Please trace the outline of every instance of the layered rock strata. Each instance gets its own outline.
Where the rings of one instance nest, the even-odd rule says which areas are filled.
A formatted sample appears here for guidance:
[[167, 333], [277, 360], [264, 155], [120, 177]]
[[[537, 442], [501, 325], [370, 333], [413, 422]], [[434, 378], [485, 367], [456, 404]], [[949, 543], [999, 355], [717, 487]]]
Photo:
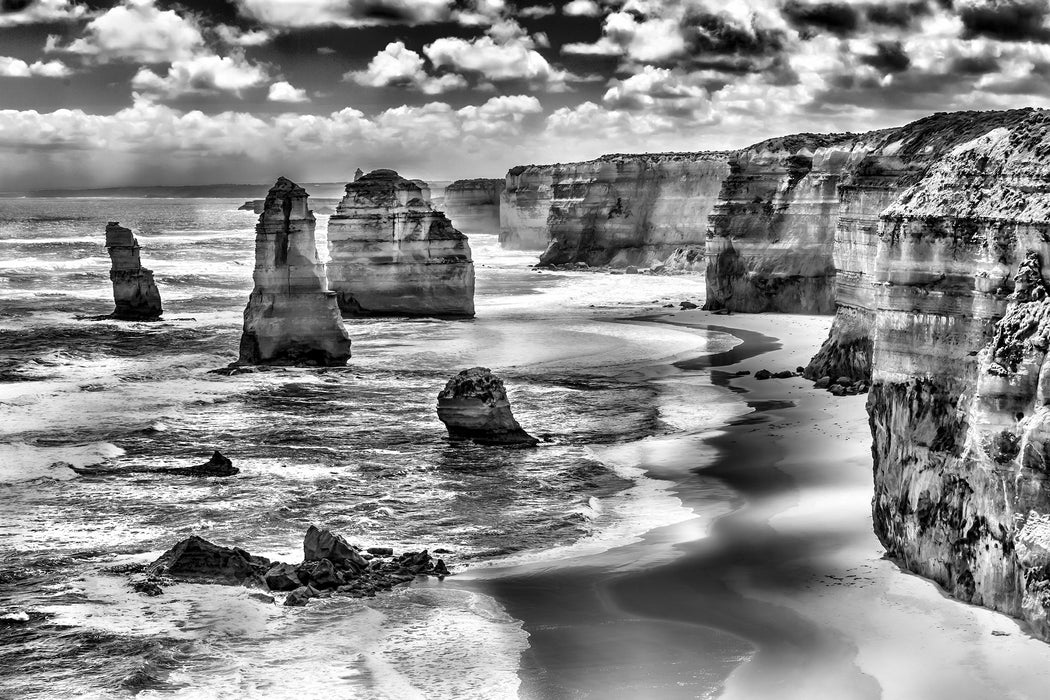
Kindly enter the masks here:
[[120, 226], [118, 222], [108, 222], [106, 230], [106, 247], [111, 260], [110, 278], [112, 283], [115, 307], [110, 317], [125, 320], [153, 320], [159, 318], [163, 312], [160, 294], [151, 270], [142, 267], [140, 256], [140, 245], [131, 230]]
[[[910, 126], [879, 150], [865, 177], [883, 163], [900, 190], [870, 225], [864, 259], [864, 312], [870, 320], [872, 385], [867, 404], [873, 437], [875, 492], [873, 511], [874, 528], [889, 554], [910, 570], [939, 582], [952, 596], [1023, 618], [1035, 634], [1050, 640], [1050, 362], [1050, 300], [1042, 266], [1050, 254], [1050, 114], [1034, 110], [1000, 113], [939, 115]], [[922, 160], [928, 166], [901, 181], [900, 173]], [[874, 196], [887, 197], [881, 187]]]
[[256, 262], [253, 275], [255, 286], [244, 313], [244, 327], [240, 345], [239, 363], [244, 364], [343, 366], [350, 356], [350, 341], [340, 315], [335, 292], [329, 291], [325, 265], [319, 262], [315, 242], [315, 219], [308, 207], [308, 193], [302, 188], [282, 176], [269, 191], [256, 228]]
[[455, 228], [466, 234], [497, 234], [500, 230], [500, 202], [505, 186], [505, 180], [496, 179], [455, 180], [444, 189], [443, 210]]
[[553, 165], [530, 165], [511, 168], [506, 175], [504, 191], [501, 195], [499, 213], [500, 218], [499, 241], [502, 247], [515, 250], [531, 250], [542, 251], [546, 249], [550, 240], [549, 230], [547, 224], [553, 196]]
[[437, 414], [439, 418], [445, 425], [452, 440], [469, 440], [480, 444], [503, 445], [534, 445], [539, 441], [524, 431], [513, 416], [503, 382], [487, 368], [475, 367], [461, 372], [449, 380], [438, 396]]
[[329, 220], [328, 241], [331, 260], [328, 267], [330, 283], [337, 296], [340, 309], [344, 315], [392, 315], [470, 317], [474, 315], [474, 269], [468, 238], [453, 227], [445, 215], [433, 209], [429, 200], [429, 189], [415, 181], [407, 180], [391, 170], [376, 170], [346, 185], [346, 194]]

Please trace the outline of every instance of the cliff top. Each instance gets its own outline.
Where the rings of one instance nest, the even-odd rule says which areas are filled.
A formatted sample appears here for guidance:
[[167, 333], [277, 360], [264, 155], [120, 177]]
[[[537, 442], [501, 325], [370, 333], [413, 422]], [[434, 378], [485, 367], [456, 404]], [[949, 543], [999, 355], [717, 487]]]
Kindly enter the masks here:
[[281, 199], [301, 197], [309, 196], [305, 189], [285, 177], [281, 176], [269, 190], [266, 199]]
[[118, 222], [108, 222], [105, 233], [106, 237], [106, 247], [129, 246], [138, 245], [132, 231], [128, 228], [120, 226]]
[[445, 188], [445, 192], [467, 189], [475, 189], [493, 187], [503, 187], [505, 184], [505, 178], [473, 178], [471, 179], [463, 179], [454, 181]]
[[577, 167], [595, 163], [617, 163], [629, 161], [641, 161], [647, 163], [707, 160], [716, 161], [728, 159], [734, 152], [730, 151], [700, 151], [696, 152], [659, 152], [634, 154], [622, 153], [605, 154], [592, 160], [547, 164], [535, 164], [515, 166], [508, 170], [508, 175], [518, 175], [528, 169], [535, 168], [564, 168]]

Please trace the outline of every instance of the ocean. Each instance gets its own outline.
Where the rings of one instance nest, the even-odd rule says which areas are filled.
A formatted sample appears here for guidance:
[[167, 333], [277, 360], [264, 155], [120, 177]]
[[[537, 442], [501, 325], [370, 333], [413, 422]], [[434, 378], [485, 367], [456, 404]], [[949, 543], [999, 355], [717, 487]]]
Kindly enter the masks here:
[[[670, 363], [730, 348], [735, 341], [723, 334], [630, 320], [703, 295], [701, 278], [533, 271], [533, 254], [501, 250], [495, 234], [470, 236], [477, 273], [476, 319], [464, 321], [395, 318], [347, 320], [354, 353], [346, 370], [290, 369], [229, 377], [208, 373], [235, 360], [253, 264], [255, 214], [237, 210], [240, 199], [0, 199], [0, 494], [0, 697], [298, 697], [320, 692], [342, 698], [517, 697], [519, 658], [528, 647], [528, 634], [496, 599], [454, 583], [403, 587], [370, 600], [331, 598], [293, 609], [258, 601], [243, 588], [178, 584], [154, 599], [132, 592], [125, 577], [104, 572], [117, 563], [149, 561], [190, 533], [270, 557], [299, 562], [303, 533], [311, 523], [334, 529], [359, 546], [393, 546], [397, 551], [444, 548], [451, 569], [477, 578], [527, 562], [557, 562], [619, 546], [651, 530], [694, 517], [665, 483], [639, 468], [632, 446], [678, 432], [714, 428], [747, 409], [733, 393], [712, 385], [704, 370], [677, 370]], [[455, 372], [475, 365], [489, 366], [506, 381], [516, 418], [544, 443], [532, 450], [451, 445], [435, 411], [437, 393]], [[92, 319], [113, 309], [103, 230], [110, 219], [134, 229], [164, 298], [164, 320], [151, 324]], [[143, 473], [142, 469], [202, 464], [217, 448], [242, 471], [228, 480]], [[318, 216], [319, 248], [323, 251], [327, 216]], [[71, 467], [96, 466], [99, 473], [80, 477]]]

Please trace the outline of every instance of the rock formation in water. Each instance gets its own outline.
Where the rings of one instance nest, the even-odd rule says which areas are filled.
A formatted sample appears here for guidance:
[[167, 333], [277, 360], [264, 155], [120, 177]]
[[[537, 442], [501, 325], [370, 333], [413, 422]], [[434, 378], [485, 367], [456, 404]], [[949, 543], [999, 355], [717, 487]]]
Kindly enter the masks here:
[[224, 477], [236, 475], [240, 470], [234, 466], [230, 460], [218, 451], [214, 451], [212, 456], [206, 463], [189, 467], [169, 468], [149, 471], [178, 475], [208, 477]]
[[471, 179], [454, 181], [445, 188], [443, 210], [455, 228], [469, 235], [476, 234], [497, 234], [500, 230], [500, 201], [506, 182], [500, 179]]
[[503, 445], [535, 445], [539, 441], [523, 430], [513, 416], [505, 388], [501, 380], [486, 368], [476, 367], [462, 371], [451, 379], [439, 394], [437, 410], [439, 419], [444, 423], [452, 440], [470, 440], [480, 444]]
[[408, 180], [390, 169], [371, 172], [346, 185], [346, 194], [329, 221], [328, 238], [331, 261], [328, 267], [330, 284], [338, 296], [339, 307], [345, 315], [396, 315], [469, 317], [474, 315], [474, 269], [467, 237], [454, 228], [444, 214], [431, 208], [427, 184]]
[[329, 290], [324, 265], [318, 261], [314, 235], [315, 219], [308, 207], [308, 193], [302, 188], [282, 176], [270, 190], [256, 228], [256, 262], [253, 276], [255, 285], [244, 313], [244, 328], [240, 345], [240, 364], [343, 366], [350, 356], [350, 341], [339, 312], [335, 293]]
[[265, 205], [265, 199], [257, 199], [255, 200], [247, 200], [237, 209], [240, 211], [251, 211], [256, 214], [260, 214], [263, 212]]
[[501, 195], [499, 213], [500, 219], [499, 240], [502, 247], [517, 250], [546, 250], [550, 240], [547, 224], [553, 195], [553, 165], [533, 165], [512, 167], [506, 175], [504, 191]]
[[161, 298], [151, 270], [142, 267], [140, 257], [140, 248], [137, 240], [130, 230], [120, 226], [118, 222], [108, 222], [106, 230], [106, 245], [111, 261], [110, 279], [112, 283], [115, 307], [111, 317], [124, 320], [153, 320], [161, 316], [162, 312]]

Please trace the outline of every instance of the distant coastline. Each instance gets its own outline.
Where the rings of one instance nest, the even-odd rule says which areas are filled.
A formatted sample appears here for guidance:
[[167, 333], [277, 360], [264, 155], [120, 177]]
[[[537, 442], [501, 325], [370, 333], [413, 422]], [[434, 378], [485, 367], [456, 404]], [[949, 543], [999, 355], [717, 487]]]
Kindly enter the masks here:
[[[99, 188], [73, 188], [0, 192], [0, 199], [33, 198], [179, 198], [183, 199], [198, 198], [251, 200], [264, 198], [272, 183], [265, 184], [229, 184], [150, 186], [130, 186]], [[303, 184], [312, 197], [331, 198], [341, 198], [347, 182], [315, 182]], [[432, 189], [442, 189], [451, 181], [445, 180], [434, 180], [428, 182]]]

